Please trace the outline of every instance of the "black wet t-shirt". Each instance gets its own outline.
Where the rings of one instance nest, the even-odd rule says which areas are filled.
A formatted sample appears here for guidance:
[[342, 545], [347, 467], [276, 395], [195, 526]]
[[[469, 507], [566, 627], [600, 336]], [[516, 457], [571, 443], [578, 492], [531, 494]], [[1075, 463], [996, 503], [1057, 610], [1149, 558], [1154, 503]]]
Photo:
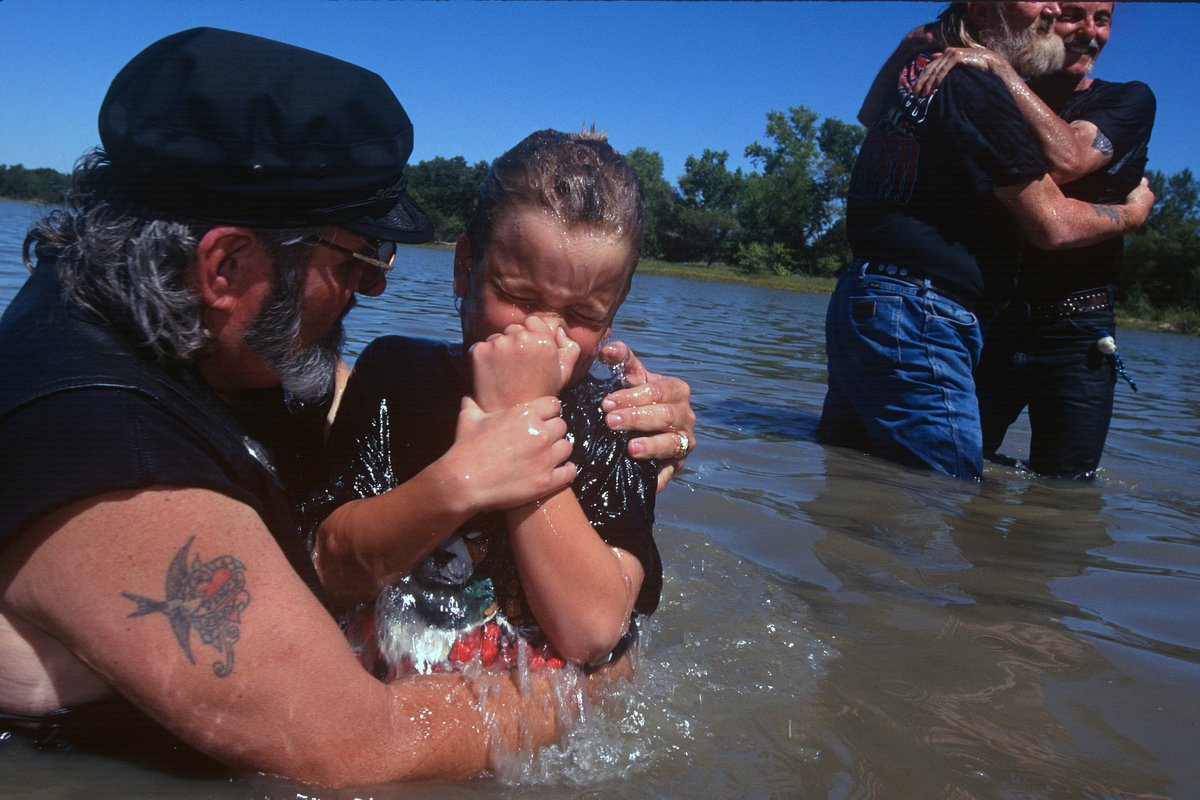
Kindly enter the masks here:
[[[377, 495], [408, 480], [444, 454], [453, 443], [460, 403], [471, 387], [460, 345], [390, 335], [376, 340], [360, 355], [344, 394], [329, 439], [326, 456], [330, 477], [328, 486], [302, 507], [303, 524], [311, 537], [322, 520], [343, 503]], [[652, 536], [657, 464], [632, 460], [625, 451], [627, 435], [610, 431], [604, 423], [599, 401], [616, 387], [615, 382], [588, 378], [562, 395], [563, 413], [573, 445], [572, 460], [579, 468], [573, 488], [588, 521], [607, 544], [624, 549], [640, 560], [646, 575], [634, 609], [648, 615], [657, 607], [662, 585], [662, 564]], [[471, 521], [463, 529], [489, 532], [491, 541], [486, 557], [476, 566], [476, 577], [487, 573], [499, 588], [511, 582], [513, 565], [500, 513], [491, 513]]]
[[[1114, 155], [1108, 165], [1062, 187], [1064, 195], [1089, 202], [1107, 204], [1119, 204], [1140, 182], [1147, 162], [1148, 146], [1156, 110], [1156, 100], [1148, 86], [1141, 82], [1115, 83], [1094, 79], [1086, 90], [1073, 93], [1058, 113], [1068, 122], [1083, 120], [1093, 123], [1112, 145]], [[1035, 303], [1057, 302], [1074, 292], [1114, 283], [1118, 279], [1123, 243], [1122, 237], [1114, 237], [1090, 246], [1059, 251], [1043, 251], [1028, 247], [1021, 260], [1020, 295]]]
[[994, 196], [995, 189], [1037, 178], [1049, 171], [1036, 141], [1002, 82], [995, 76], [972, 69], [954, 69], [933, 97], [917, 98], [909, 89], [929, 60], [924, 53], [902, 70], [898, 91], [892, 94], [861, 148], [852, 177], [847, 206], [848, 232], [854, 257], [898, 264], [931, 276], [939, 286], [969, 301], [1008, 291], [1019, 252], [1020, 235], [1015, 221]]

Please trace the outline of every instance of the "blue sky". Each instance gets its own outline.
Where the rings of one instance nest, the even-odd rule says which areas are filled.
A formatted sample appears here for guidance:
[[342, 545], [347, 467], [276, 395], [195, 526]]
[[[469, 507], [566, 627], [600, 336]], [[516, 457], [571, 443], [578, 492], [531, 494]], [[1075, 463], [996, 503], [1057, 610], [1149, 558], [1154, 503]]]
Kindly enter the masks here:
[[[905, 31], [936, 14], [944, 4], [891, 2], [703, 3], [669, 2], [421, 2], [357, 0], [0, 0], [0, 163], [68, 170], [76, 157], [98, 142], [95, 115], [111, 78], [129, 58], [150, 42], [178, 30], [208, 24], [280, 39], [358, 63], [383, 75], [404, 104], [416, 126], [415, 160], [460, 154], [472, 162], [492, 159], [528, 133], [547, 126], [570, 130], [595, 122], [621, 150], [639, 146], [661, 153], [671, 183], [682, 173], [686, 157], [709, 149], [730, 151], [730, 166], [752, 167], [741, 156], [747, 144], [764, 139], [766, 112], [804, 104], [821, 115], [851, 121], [874, 72]], [[1172, 173], [1187, 167], [1200, 173], [1191, 122], [1200, 105], [1200, 64], [1192, 41], [1200, 30], [1200, 3], [1119, 3], [1112, 38], [1094, 74], [1105, 79], [1146, 81], [1158, 96], [1158, 115], [1150, 152], [1150, 167]]]

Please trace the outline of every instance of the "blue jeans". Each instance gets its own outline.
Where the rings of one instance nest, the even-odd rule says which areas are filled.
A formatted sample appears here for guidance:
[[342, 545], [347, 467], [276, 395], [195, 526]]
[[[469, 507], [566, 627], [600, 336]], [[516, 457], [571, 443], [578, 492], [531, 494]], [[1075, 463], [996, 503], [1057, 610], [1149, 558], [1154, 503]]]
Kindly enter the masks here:
[[1111, 419], [1116, 378], [1115, 359], [1099, 352], [1096, 346], [1101, 331], [1116, 332], [1112, 310], [1097, 310], [1074, 314], [1064, 319], [1039, 324], [1009, 310], [1002, 314], [987, 331], [984, 355], [977, 376], [985, 452], [990, 457], [996, 453], [1009, 427], [1027, 405], [1032, 433], [1028, 465], [1031, 470], [1047, 476], [1090, 479], [1099, 465]]
[[979, 360], [983, 340], [976, 315], [928, 285], [918, 286], [886, 276], [866, 275], [853, 268], [842, 275], [830, 300], [826, 322], [828, 373], [827, 392], [818, 432], [820, 442], [857, 448], [901, 463], [930, 468], [954, 477], [979, 480], [982, 476], [982, 438], [973, 371]]

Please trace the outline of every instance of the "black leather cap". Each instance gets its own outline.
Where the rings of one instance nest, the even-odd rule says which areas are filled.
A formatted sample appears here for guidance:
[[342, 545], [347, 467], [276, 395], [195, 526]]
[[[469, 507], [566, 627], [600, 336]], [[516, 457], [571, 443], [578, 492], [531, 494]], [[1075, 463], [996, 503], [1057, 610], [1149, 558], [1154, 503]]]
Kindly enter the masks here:
[[429, 241], [433, 225], [402, 187], [403, 170], [413, 147], [413, 126], [403, 107], [379, 75], [345, 61], [268, 39], [220, 29], [198, 28], [167, 36], [135, 56], [113, 80], [99, 113], [100, 140], [112, 164], [106, 169], [111, 188], [128, 200], [157, 214], [263, 228], [335, 224], [375, 238], [410, 243]]

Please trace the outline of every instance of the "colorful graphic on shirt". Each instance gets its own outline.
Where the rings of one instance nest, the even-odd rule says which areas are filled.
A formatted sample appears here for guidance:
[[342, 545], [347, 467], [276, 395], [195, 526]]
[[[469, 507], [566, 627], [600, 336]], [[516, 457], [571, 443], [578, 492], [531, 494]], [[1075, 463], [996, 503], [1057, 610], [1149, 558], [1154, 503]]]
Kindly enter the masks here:
[[897, 87], [901, 102], [897, 104], [889, 103], [865, 138], [851, 179], [850, 196], [861, 202], [877, 202], [905, 205], [909, 202], [917, 182], [920, 151], [919, 129], [926, 119], [933, 96], [919, 97], [913, 93], [914, 84], [930, 61], [929, 54], [921, 53], [900, 71]]

